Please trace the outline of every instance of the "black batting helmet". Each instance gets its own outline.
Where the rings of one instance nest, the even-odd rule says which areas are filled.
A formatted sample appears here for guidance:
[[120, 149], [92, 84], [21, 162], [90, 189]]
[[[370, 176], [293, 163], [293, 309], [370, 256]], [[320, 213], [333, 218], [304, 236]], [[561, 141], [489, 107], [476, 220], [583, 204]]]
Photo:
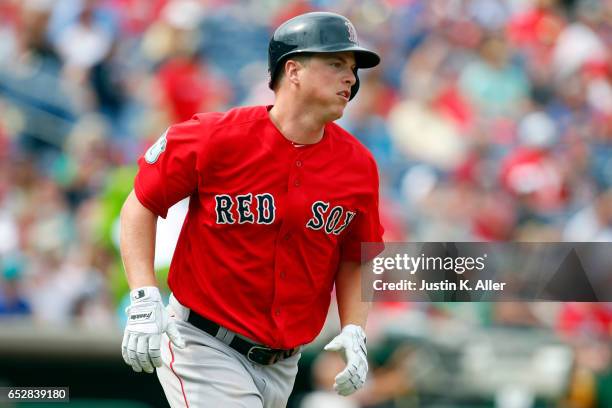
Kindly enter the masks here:
[[355, 72], [356, 82], [351, 89], [350, 100], [355, 96], [359, 88], [359, 79], [357, 75], [357, 68], [371, 68], [379, 64], [380, 58], [376, 53], [360, 46], [359, 45], [356, 31], [352, 23], [346, 18], [338, 14], [327, 12], [312, 12], [297, 16], [285, 22], [276, 29], [269, 43], [268, 69], [270, 76], [269, 86], [272, 88], [277, 71], [288, 56], [304, 53], [326, 53], [350, 51], [354, 52], [356, 64]]

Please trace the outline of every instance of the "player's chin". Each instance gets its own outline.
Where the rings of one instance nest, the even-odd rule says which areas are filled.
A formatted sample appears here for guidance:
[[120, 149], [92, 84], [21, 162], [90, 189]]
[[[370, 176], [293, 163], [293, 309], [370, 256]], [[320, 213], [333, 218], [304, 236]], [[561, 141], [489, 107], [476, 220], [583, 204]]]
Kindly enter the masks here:
[[335, 121], [339, 119], [343, 116], [343, 109], [335, 109], [329, 111], [327, 119], [327, 122], [330, 122]]
[[334, 116], [334, 120], [340, 119], [343, 115], [345, 109], [347, 105], [347, 102], [339, 102], [341, 103], [336, 102], [330, 106], [330, 116]]

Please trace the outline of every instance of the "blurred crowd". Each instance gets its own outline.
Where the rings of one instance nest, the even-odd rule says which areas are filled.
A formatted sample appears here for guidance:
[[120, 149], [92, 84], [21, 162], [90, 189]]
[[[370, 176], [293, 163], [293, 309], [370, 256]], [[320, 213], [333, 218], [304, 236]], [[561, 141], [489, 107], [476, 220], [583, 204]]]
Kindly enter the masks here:
[[[119, 325], [127, 289], [117, 249], [117, 219], [121, 205], [131, 188], [137, 159], [170, 124], [189, 119], [194, 112], [225, 110], [236, 105], [271, 104], [274, 96], [267, 86], [267, 43], [274, 28], [289, 17], [308, 11], [327, 10], [347, 15], [357, 27], [361, 42], [381, 53], [383, 63], [378, 69], [360, 73], [361, 89], [339, 122], [372, 150], [381, 171], [381, 213], [388, 241], [612, 241], [612, 1], [608, 0], [241, 0], [0, 0], [0, 315], [32, 317], [36, 324], [81, 324], [98, 327]], [[576, 353], [572, 384], [580, 384], [571, 406], [602, 406], [596, 380], [609, 371], [612, 308], [607, 304], [557, 304], [535, 305], [376, 305], [373, 320], [398, 315], [396, 324], [425, 328], [424, 322], [458, 322], [467, 327], [537, 327], [562, 339]], [[377, 406], [414, 391], [415, 383], [398, 374], [416, 353], [406, 352], [386, 358], [393, 363], [375, 371], [380, 386], [363, 397], [341, 403]], [[313, 362], [314, 384], [328, 386], [324, 376], [335, 362]], [[303, 406], [325, 406], [317, 399]], [[506, 399], [519, 398], [509, 390]]]

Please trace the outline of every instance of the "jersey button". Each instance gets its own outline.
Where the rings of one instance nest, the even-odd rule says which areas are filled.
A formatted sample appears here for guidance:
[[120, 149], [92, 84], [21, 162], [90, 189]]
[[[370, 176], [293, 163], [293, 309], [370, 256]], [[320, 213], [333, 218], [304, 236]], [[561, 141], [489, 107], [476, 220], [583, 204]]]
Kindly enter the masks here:
[[280, 315], [281, 311], [280, 309], [276, 309], [275, 311], [275, 315], [278, 316]]
[[297, 167], [302, 167], [302, 161], [298, 160], [295, 162], [295, 163]]
[[300, 181], [296, 179], [294, 182], [294, 186], [297, 187], [301, 186], [300, 185]]
[[281, 271], [280, 274], [280, 278], [283, 279], [287, 276], [286, 275], [284, 271]]

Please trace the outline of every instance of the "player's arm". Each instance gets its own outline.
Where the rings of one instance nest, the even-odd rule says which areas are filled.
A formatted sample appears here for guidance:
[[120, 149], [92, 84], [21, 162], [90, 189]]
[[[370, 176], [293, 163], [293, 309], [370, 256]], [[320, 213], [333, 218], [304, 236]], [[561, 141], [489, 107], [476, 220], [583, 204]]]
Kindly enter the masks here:
[[130, 295], [131, 305], [126, 309], [127, 315], [127, 322], [122, 343], [122, 355], [125, 362], [137, 372], [143, 371], [150, 373], [154, 372], [154, 367], [160, 367], [162, 363], [161, 356], [161, 334], [165, 332], [176, 347], [184, 347], [184, 341], [180, 335], [174, 323], [169, 317], [166, 311], [158, 288], [154, 270], [154, 258], [156, 231], [157, 215], [141, 204], [133, 190], [126, 200], [121, 211], [120, 222], [121, 229], [120, 236], [120, 249], [129, 285], [131, 289]]
[[[372, 189], [368, 200], [362, 201], [363, 207], [360, 215], [345, 237], [341, 249], [342, 259], [335, 278], [336, 294], [340, 320], [342, 325], [342, 331], [326, 346], [325, 350], [340, 351], [347, 364], [345, 369], [335, 377], [334, 389], [341, 395], [348, 395], [362, 387], [366, 379], [368, 368], [366, 342], [366, 337], [364, 329], [370, 306], [369, 302], [362, 301], [361, 266], [359, 262], [363, 259], [363, 255], [372, 255], [363, 253], [361, 246], [363, 242], [382, 243], [383, 229], [379, 221], [378, 175], [374, 159], [370, 157], [372, 170], [370, 180]], [[363, 294], [363, 298], [372, 299], [372, 288], [367, 285], [362, 289], [369, 291]], [[379, 248], [371, 248], [382, 251], [384, 244]]]
[[157, 286], [157, 282], [154, 271], [154, 257], [157, 217], [154, 213], [140, 203], [133, 190], [131, 191], [122, 208], [120, 219], [120, 244], [121, 254], [128, 281], [129, 287], [133, 289], [149, 286]]

